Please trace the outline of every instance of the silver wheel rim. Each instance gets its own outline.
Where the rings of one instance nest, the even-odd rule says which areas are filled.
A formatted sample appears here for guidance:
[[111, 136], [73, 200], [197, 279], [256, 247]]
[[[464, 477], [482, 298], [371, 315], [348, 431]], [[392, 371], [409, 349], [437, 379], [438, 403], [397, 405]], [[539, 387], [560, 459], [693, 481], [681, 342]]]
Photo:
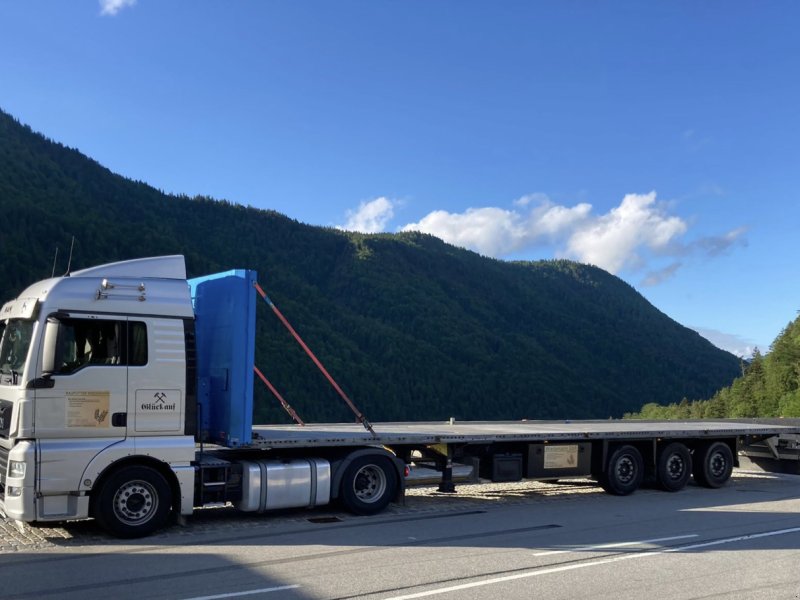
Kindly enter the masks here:
[[158, 495], [152, 484], [142, 480], [128, 481], [120, 487], [114, 496], [113, 503], [114, 514], [120, 521], [130, 525], [140, 525], [152, 519], [158, 508]]
[[353, 482], [353, 490], [355, 495], [360, 501], [368, 504], [379, 501], [383, 496], [387, 488], [387, 478], [385, 472], [379, 467], [375, 465], [366, 465], [356, 472]]
[[713, 477], [718, 478], [724, 475], [727, 469], [727, 462], [726, 458], [722, 452], [715, 452], [710, 458], [709, 464], [710, 468], [710, 472]]
[[626, 485], [630, 483], [634, 480], [636, 473], [636, 466], [634, 461], [630, 456], [626, 455], [621, 457], [617, 462], [615, 471], [618, 481], [623, 484]]
[[673, 454], [668, 458], [666, 466], [666, 474], [669, 479], [674, 480], [679, 480], [685, 472], [685, 462], [680, 454]]

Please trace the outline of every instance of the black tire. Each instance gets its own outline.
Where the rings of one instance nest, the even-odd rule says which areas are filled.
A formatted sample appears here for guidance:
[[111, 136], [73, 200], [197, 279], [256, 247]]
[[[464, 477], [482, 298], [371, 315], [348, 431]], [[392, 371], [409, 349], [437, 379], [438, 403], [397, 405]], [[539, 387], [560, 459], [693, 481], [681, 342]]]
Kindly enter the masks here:
[[143, 466], [124, 467], [113, 473], [104, 481], [96, 496], [93, 515], [102, 528], [112, 535], [122, 538], [135, 538], [145, 536], [163, 527], [166, 523], [171, 509], [172, 495], [170, 487], [165, 478], [155, 469]]
[[615, 449], [610, 456], [607, 463], [607, 467], [599, 479], [600, 486], [607, 492], [613, 495], [623, 496], [633, 493], [641, 484], [644, 473], [644, 466], [641, 454], [634, 446], [624, 445]]
[[687, 447], [683, 444], [675, 441], [660, 449], [657, 457], [656, 474], [658, 485], [661, 489], [671, 492], [676, 492], [684, 488], [688, 482], [692, 474], [692, 460], [691, 455]]
[[716, 441], [696, 449], [693, 471], [694, 479], [699, 485], [710, 488], [718, 488], [724, 485], [732, 474], [734, 459], [731, 449], [726, 442]]
[[345, 470], [341, 483], [340, 498], [345, 507], [354, 514], [365, 515], [375, 514], [383, 510], [396, 496], [398, 483], [396, 470], [389, 457], [376, 455], [356, 457]]

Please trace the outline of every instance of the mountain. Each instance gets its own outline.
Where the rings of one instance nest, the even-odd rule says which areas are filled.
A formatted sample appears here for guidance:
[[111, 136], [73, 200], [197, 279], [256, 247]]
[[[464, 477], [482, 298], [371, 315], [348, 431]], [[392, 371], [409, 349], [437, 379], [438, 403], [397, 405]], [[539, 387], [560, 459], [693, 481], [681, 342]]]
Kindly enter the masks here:
[[[600, 269], [569, 261], [507, 262], [490, 259], [419, 233], [365, 235], [305, 225], [274, 212], [205, 198], [167, 195], [144, 183], [122, 178], [77, 151], [49, 140], [0, 111], [0, 213], [2, 217], [0, 295], [11, 298], [31, 282], [51, 275], [55, 246], [61, 249], [57, 272], [64, 272], [71, 237], [76, 239], [72, 270], [105, 262], [161, 254], [185, 254], [190, 276], [234, 268], [256, 268], [263, 287], [370, 420], [605, 418], [636, 410], [647, 402], [666, 403], [709, 396], [739, 374], [739, 361], [657, 310], [626, 283]], [[257, 363], [306, 421], [351, 420], [339, 399], [262, 302], [257, 325]], [[285, 422], [288, 418], [257, 381], [257, 420]]]
[[632, 418], [655, 419], [716, 418], [741, 418], [800, 417], [800, 316], [787, 325], [771, 345], [769, 353], [763, 357], [758, 350], [741, 375], [731, 385], [720, 390], [709, 399], [691, 402], [687, 400], [667, 405], [648, 403], [638, 413], [625, 415]]

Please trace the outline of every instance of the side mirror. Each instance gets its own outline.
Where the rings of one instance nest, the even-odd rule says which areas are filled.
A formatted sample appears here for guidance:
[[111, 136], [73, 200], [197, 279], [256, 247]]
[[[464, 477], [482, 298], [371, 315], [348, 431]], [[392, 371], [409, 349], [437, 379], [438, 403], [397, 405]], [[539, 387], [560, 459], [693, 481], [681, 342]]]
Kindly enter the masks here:
[[61, 326], [60, 321], [54, 317], [49, 317], [46, 322], [44, 333], [43, 342], [42, 369], [42, 376], [47, 377], [56, 372], [56, 358], [59, 333]]

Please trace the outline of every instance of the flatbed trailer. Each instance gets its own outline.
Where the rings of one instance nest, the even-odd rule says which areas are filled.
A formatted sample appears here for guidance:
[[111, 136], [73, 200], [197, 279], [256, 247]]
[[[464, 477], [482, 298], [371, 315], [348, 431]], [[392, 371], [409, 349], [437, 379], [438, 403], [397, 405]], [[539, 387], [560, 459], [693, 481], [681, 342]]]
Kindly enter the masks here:
[[[368, 423], [260, 288], [254, 271], [238, 270], [187, 280], [183, 256], [170, 256], [113, 263], [38, 282], [2, 307], [0, 322], [0, 512], [19, 522], [47, 522], [94, 517], [108, 532], [121, 537], [141, 537], [163, 526], [170, 517], [186, 518], [195, 508], [228, 503], [247, 513], [339, 502], [356, 514], [374, 514], [403, 497], [409, 463], [430, 464], [442, 472], [440, 492], [455, 492], [451, 471], [455, 460], [471, 464], [482, 478], [500, 481], [590, 476], [612, 495], [631, 494], [647, 479], [667, 491], [680, 491], [692, 476], [698, 484], [714, 489], [728, 481], [742, 445], [762, 442], [779, 449], [781, 436], [800, 436], [800, 426], [742, 421], [569, 421]], [[255, 293], [260, 293], [352, 409], [358, 423], [306, 425], [255, 366]], [[252, 425], [254, 372], [266, 382], [298, 425]]]
[[253, 430], [254, 436], [248, 447], [265, 450], [279, 448], [373, 444], [394, 447], [421, 445], [533, 442], [575, 442], [613, 440], [694, 439], [733, 437], [755, 440], [782, 434], [800, 433], [799, 426], [767, 425], [745, 421], [653, 421], [608, 419], [604, 420], [545, 421], [506, 421], [398, 422], [372, 423], [376, 435], [372, 435], [360, 425], [351, 423], [291, 425], [254, 425]]
[[[729, 467], [738, 466], [738, 450], [743, 448], [776, 447], [781, 439], [796, 439], [800, 433], [800, 423], [786, 424], [765, 423], [754, 420], [664, 421], [610, 420], [459, 422], [400, 422], [372, 423], [372, 434], [358, 424], [254, 425], [251, 448], [263, 451], [286, 449], [351, 447], [365, 445], [377, 445], [387, 448], [409, 464], [416, 457], [431, 464], [443, 473], [439, 491], [455, 492], [452, 475], [453, 461], [469, 463], [483, 476], [494, 481], [528, 478], [552, 480], [560, 477], [593, 476], [611, 493], [621, 494], [630, 493], [634, 479], [623, 486], [603, 474], [607, 469], [610, 450], [625, 445], [642, 455], [643, 478], [654, 480], [670, 491], [678, 491], [688, 480], [690, 457], [710, 454], [703, 460], [716, 462], [711, 474], [703, 472], [701, 467], [694, 469], [696, 478], [706, 487], [719, 487], [730, 474]], [[670, 445], [677, 453], [670, 459], [663, 457], [663, 449]]]

